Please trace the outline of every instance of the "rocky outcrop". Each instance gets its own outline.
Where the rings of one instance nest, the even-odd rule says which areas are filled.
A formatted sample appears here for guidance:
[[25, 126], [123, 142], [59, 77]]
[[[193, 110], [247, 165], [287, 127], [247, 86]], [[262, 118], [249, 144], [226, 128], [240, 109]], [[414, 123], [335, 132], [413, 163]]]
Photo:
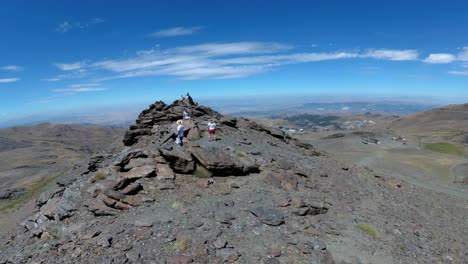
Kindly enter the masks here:
[[[345, 164], [321, 154], [311, 145], [290, 137], [273, 128], [263, 126], [244, 118], [226, 117], [194, 102], [184, 100], [168, 105], [158, 101], [142, 112], [125, 137], [126, 147], [116, 153], [99, 153], [92, 157], [85, 173], [70, 173], [70, 180], [62, 180], [59, 187], [43, 193], [38, 197], [34, 214], [25, 220], [17, 233], [0, 244], [0, 263], [56, 262], [69, 263], [363, 263], [371, 262], [394, 263], [443, 262], [440, 256], [448, 256], [458, 261], [464, 257], [462, 249], [466, 248], [465, 229], [455, 229], [446, 224], [457, 220], [445, 215], [450, 207], [440, 208], [442, 213], [433, 218], [430, 211], [439, 209], [421, 201], [421, 211], [405, 206], [404, 198], [419, 199], [413, 191], [408, 195], [403, 188], [390, 188], [365, 170]], [[183, 111], [187, 111], [192, 119], [183, 121], [187, 131], [182, 145], [175, 144], [173, 134], [176, 120], [181, 119]], [[444, 232], [450, 232], [450, 241], [438, 242], [439, 232], [418, 223], [419, 219], [439, 221], [436, 226], [444, 226]], [[216, 140], [207, 141], [207, 120], [216, 118], [218, 129]], [[357, 228], [355, 223], [367, 223], [380, 233], [380, 238]], [[339, 254], [334, 255], [335, 248], [340, 248]]]
[[10, 189], [0, 190], [0, 200], [4, 199], [5, 200], [12, 200], [16, 199], [20, 197], [25, 193], [26, 193], [26, 189], [24, 188], [17, 188], [15, 189]]
[[170, 105], [166, 105], [163, 101], [159, 101], [149, 106], [149, 108], [141, 112], [134, 125], [132, 125], [125, 135], [123, 141], [126, 146], [134, 145], [142, 137], [152, 135], [152, 130], [155, 125], [163, 125], [172, 124], [178, 120], [183, 118], [183, 112], [185, 111], [193, 118], [201, 118], [201, 120], [207, 120], [211, 118], [217, 118], [221, 116], [220, 114], [206, 107], [184, 100], [179, 100]]

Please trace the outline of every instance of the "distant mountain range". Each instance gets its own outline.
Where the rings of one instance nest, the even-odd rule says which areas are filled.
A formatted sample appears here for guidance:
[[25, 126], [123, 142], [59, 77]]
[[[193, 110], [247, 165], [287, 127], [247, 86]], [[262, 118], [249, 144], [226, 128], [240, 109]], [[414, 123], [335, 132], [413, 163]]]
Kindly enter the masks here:
[[389, 115], [405, 115], [428, 110], [440, 106], [435, 104], [417, 104], [402, 102], [385, 103], [371, 102], [331, 102], [329, 103], [307, 103], [290, 106], [271, 106], [271, 108], [267, 109], [261, 107], [257, 111], [255, 108], [233, 112], [230, 114], [242, 116], [253, 116], [266, 117], [281, 114], [299, 114], [303, 113], [326, 114], [363, 114], [367, 113]]
[[[417, 103], [407, 100], [370, 99], [336, 98], [328, 97], [324, 98], [296, 97], [291, 96], [285, 97], [267, 97], [237, 98], [228, 98], [202, 101], [202, 103], [222, 113], [240, 116], [263, 117], [268, 117], [276, 115], [287, 115], [307, 113], [314, 114], [363, 114], [369, 112], [373, 114], [394, 115], [405, 115], [424, 111], [442, 106], [440, 104], [432, 103]], [[21, 125], [33, 125], [45, 122], [68, 124], [85, 124], [104, 125], [116, 127], [128, 127], [137, 117], [142, 106], [140, 105], [132, 105], [134, 106], [117, 107], [83, 110], [74, 112], [55, 114], [40, 114], [25, 116], [25, 117], [0, 120], [0, 128]]]

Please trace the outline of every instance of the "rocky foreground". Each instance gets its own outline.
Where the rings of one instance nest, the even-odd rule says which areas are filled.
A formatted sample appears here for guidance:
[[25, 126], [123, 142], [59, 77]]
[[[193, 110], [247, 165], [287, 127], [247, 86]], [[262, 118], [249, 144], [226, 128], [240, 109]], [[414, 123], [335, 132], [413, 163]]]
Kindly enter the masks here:
[[[186, 101], [176, 101], [169, 106], [159, 101], [143, 111], [124, 137], [125, 146], [119, 153], [99, 153], [92, 157], [87, 168], [75, 171], [59, 180], [60, 188], [40, 194], [34, 215], [25, 220], [11, 237], [3, 238], [0, 245], [0, 263], [288, 263], [467, 263], [467, 201], [418, 188], [396, 179], [385, 179], [364, 168], [343, 164], [329, 155], [286, 135], [281, 131], [252, 122], [247, 119], [226, 117], [208, 108]], [[193, 119], [185, 121], [186, 133], [183, 146], [174, 144], [175, 121], [180, 119], [185, 109]], [[207, 141], [206, 122], [214, 117], [218, 124], [217, 141]]]

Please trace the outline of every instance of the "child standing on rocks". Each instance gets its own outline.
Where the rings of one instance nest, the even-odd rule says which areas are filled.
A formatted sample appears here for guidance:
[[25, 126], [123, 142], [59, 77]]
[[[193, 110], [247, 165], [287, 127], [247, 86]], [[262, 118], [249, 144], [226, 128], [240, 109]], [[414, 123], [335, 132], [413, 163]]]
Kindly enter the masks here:
[[178, 120], [177, 123], [178, 127], [177, 125], [177, 132], [176, 132], [177, 134], [176, 143], [180, 145], [182, 145], [182, 140], [184, 136], [184, 129], [183, 122], [182, 120]]
[[216, 125], [213, 119], [211, 119], [208, 124], [208, 131], [209, 137], [209, 141], [214, 140], [216, 140], [215, 136], [216, 132]]

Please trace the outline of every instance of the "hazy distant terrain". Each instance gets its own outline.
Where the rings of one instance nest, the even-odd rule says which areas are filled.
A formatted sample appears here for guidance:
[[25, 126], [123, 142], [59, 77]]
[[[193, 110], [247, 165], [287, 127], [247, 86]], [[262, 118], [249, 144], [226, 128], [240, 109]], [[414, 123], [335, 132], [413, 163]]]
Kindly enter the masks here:
[[124, 130], [119, 128], [92, 126], [70, 125], [44, 123], [33, 126], [15, 127], [4, 129], [0, 129], [0, 190], [4, 190], [8, 188], [19, 188], [28, 187], [32, 184], [64, 172], [70, 169], [75, 165], [85, 162], [91, 153], [107, 148], [114, 143], [119, 144]]
[[429, 110], [440, 105], [433, 103], [424, 104], [401, 101], [385, 102], [363, 101], [359, 102], [351, 101], [345, 101], [307, 102], [307, 100], [297, 100], [285, 98], [284, 100], [273, 100], [269, 99], [261, 100], [246, 100], [243, 102], [223, 102], [223, 104], [211, 101], [209, 105], [222, 112], [242, 116], [248, 116], [267, 117], [277, 115], [310, 113], [319, 114], [363, 114], [369, 112], [376, 114], [391, 115], [404, 115]]
[[[412, 101], [404, 100], [386, 100], [342, 98], [324, 97], [317, 98], [313, 97], [300, 97], [288, 96], [284, 97], [270, 96], [263, 97], [235, 98], [226, 98], [201, 100], [201, 103], [210, 107], [222, 113], [240, 116], [263, 117], [268, 117], [278, 115], [293, 115], [307, 113], [323, 115], [324, 114], [335, 115], [363, 114], [370, 112], [374, 114], [393, 115], [405, 115], [424, 111], [441, 106], [433, 101], [425, 103], [416, 103]], [[141, 108], [145, 107], [150, 103], [139, 103], [139, 104], [116, 107], [104, 107], [57, 114], [37, 114], [24, 116], [20, 118], [6, 118], [0, 119], [0, 128], [22, 125], [33, 125], [45, 122], [68, 124], [87, 124], [102, 125], [126, 128], [136, 119]]]

